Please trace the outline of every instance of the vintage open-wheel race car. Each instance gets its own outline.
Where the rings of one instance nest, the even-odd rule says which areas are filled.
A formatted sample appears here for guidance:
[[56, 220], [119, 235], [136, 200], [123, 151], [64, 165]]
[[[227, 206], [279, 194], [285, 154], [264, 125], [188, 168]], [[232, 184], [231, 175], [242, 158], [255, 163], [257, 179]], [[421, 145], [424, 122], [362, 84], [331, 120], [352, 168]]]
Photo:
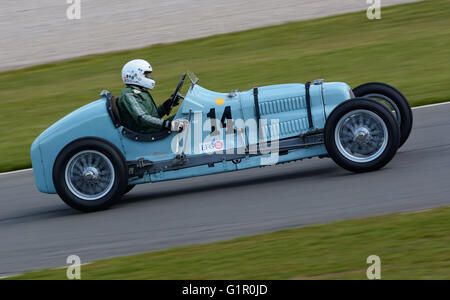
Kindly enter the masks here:
[[183, 75], [172, 97], [184, 99], [173, 119], [187, 119], [183, 132], [172, 132], [168, 130], [150, 134], [135, 132], [122, 125], [117, 105], [117, 98], [106, 91], [102, 92], [101, 98], [76, 110], [55, 123], [41, 134], [32, 144], [31, 155], [36, 185], [41, 192], [56, 193], [70, 206], [81, 211], [94, 211], [108, 208], [137, 184], [164, 181], [245, 169], [315, 157], [331, 157], [338, 165], [352, 172], [365, 172], [379, 169], [386, 165], [408, 138], [412, 127], [412, 113], [407, 100], [396, 88], [383, 83], [367, 83], [352, 89], [347, 83], [333, 82], [327, 83], [322, 80], [304, 84], [297, 83], [266, 86], [240, 92], [221, 93], [210, 91], [198, 85], [198, 78], [188, 71], [190, 86], [185, 96], [180, 93], [187, 76]]

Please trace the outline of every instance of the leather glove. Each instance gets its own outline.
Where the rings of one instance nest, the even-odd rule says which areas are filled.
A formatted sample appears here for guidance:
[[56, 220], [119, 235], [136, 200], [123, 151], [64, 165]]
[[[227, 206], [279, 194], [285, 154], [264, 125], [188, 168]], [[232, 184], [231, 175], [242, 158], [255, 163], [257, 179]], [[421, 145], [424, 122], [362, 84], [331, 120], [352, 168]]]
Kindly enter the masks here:
[[[179, 97], [175, 96], [176, 97], [174, 101], [172, 102], [172, 96], [166, 100], [163, 104], [164, 110], [166, 113], [166, 115], [169, 115], [172, 107], [179, 105]], [[173, 103], [173, 105], [171, 104]]]
[[184, 128], [188, 127], [189, 121], [185, 119], [178, 119], [176, 120], [165, 120], [163, 124], [164, 127], [169, 129], [174, 132], [182, 132]]

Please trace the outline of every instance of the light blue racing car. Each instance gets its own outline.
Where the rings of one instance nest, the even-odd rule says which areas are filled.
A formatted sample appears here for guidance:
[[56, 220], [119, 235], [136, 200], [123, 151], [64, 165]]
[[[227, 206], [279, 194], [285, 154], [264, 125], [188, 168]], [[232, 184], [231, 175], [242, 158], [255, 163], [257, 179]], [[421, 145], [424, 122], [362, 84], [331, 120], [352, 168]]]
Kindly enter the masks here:
[[[184, 99], [174, 118], [186, 120], [182, 132], [163, 131], [150, 134], [137, 133], [122, 125], [117, 105], [117, 98], [106, 91], [101, 92], [101, 99], [79, 108], [55, 123], [41, 134], [31, 145], [31, 158], [37, 188], [43, 193], [58, 193], [62, 200], [72, 207], [82, 211], [95, 211], [108, 208], [136, 185], [239, 170], [299, 160], [314, 157], [331, 157], [338, 165], [352, 172], [364, 172], [380, 169], [391, 160], [400, 146], [408, 139], [412, 126], [412, 113], [406, 98], [392, 86], [382, 83], [366, 83], [352, 90], [348, 84], [336, 82], [325, 83], [322, 79], [304, 84], [296, 83], [259, 87], [240, 92], [221, 93], [210, 91], [198, 85], [198, 79], [192, 72], [183, 75], [172, 97]], [[187, 77], [191, 83], [184, 97], [180, 92]]]

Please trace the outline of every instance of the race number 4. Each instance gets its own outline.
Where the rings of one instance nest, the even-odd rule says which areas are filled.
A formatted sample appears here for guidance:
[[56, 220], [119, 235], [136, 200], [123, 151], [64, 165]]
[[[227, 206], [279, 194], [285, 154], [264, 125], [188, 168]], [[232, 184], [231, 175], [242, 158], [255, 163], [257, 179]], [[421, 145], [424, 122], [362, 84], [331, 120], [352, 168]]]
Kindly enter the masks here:
[[[231, 110], [231, 106], [226, 106], [224, 110], [224, 112], [221, 119], [221, 128], [226, 128], [226, 134], [233, 134], [234, 132], [234, 126], [235, 124], [232, 118]], [[219, 131], [217, 129], [216, 113], [215, 108], [212, 108], [206, 116], [211, 119], [211, 136], [214, 136], [219, 135]]]

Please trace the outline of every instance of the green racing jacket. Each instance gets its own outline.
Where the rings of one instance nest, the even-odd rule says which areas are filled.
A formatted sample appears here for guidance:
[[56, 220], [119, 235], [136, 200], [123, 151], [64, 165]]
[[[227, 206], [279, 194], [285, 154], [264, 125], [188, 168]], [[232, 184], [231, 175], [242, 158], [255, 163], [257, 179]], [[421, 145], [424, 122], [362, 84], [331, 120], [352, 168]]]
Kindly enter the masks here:
[[122, 122], [128, 128], [134, 131], [144, 133], [151, 133], [159, 131], [163, 128], [164, 122], [163, 116], [169, 113], [166, 109], [163, 104], [157, 107], [151, 95], [147, 90], [133, 86], [128, 86], [123, 89], [118, 100], [118, 105]]

